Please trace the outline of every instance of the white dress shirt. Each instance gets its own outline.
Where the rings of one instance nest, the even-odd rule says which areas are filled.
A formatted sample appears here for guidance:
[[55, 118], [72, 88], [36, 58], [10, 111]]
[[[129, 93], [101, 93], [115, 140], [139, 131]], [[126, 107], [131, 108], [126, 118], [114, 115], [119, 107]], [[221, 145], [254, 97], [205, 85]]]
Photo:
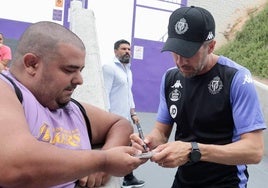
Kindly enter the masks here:
[[133, 82], [132, 77], [132, 73], [130, 67], [131, 64], [123, 64], [115, 57], [113, 62], [109, 64], [104, 64], [102, 67], [104, 80], [104, 84], [108, 103], [108, 110], [113, 113], [120, 115], [126, 118], [130, 121], [131, 119], [130, 113], [130, 109], [135, 107], [132, 91], [132, 84]]

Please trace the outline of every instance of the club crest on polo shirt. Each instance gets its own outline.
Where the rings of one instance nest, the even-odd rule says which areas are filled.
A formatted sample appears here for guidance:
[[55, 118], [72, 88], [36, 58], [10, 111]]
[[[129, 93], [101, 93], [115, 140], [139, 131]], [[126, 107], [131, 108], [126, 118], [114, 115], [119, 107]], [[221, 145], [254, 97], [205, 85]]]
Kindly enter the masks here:
[[180, 35], [185, 33], [188, 29], [189, 27], [188, 28], [188, 23], [187, 23], [185, 18], [181, 18], [175, 25], [175, 29], [176, 33]]
[[220, 78], [220, 77], [217, 76], [213, 78], [208, 85], [209, 92], [214, 95], [219, 93], [222, 89], [223, 88], [223, 84]]

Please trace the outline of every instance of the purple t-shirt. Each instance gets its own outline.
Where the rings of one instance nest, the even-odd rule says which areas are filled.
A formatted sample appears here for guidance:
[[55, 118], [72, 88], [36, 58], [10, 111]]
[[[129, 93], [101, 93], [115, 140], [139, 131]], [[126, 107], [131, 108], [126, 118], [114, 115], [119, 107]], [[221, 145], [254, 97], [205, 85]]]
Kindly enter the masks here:
[[[23, 96], [23, 100], [22, 104], [24, 109], [25, 116], [28, 123], [29, 129], [32, 135], [39, 141], [46, 142], [61, 148], [76, 150], [90, 150], [91, 146], [86, 126], [83, 115], [78, 106], [72, 102], [71, 102], [66, 106], [55, 111], [51, 111], [47, 108], [41, 105], [29, 90], [16, 80], [8, 71], [3, 71], [14, 81], [21, 91]], [[75, 185], [75, 179], [73, 182], [69, 182], [65, 184], [56, 186], [52, 188], [73, 188]], [[0, 75], [0, 78], [11, 84], [7, 79]]]

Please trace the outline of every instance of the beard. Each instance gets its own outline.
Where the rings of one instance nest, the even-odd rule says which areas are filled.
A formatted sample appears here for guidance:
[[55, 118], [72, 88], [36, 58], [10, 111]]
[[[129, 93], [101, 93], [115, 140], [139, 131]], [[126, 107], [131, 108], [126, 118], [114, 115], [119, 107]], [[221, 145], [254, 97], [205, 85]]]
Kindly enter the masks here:
[[119, 60], [121, 63], [128, 64], [130, 61], [130, 55], [128, 54], [126, 54], [124, 55], [119, 58]]

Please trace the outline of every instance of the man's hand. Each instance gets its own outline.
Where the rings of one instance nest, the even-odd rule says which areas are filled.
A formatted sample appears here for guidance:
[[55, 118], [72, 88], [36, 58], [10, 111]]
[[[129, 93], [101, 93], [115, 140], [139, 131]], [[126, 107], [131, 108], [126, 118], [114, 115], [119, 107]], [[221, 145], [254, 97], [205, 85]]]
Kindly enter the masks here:
[[95, 173], [83, 178], [79, 179], [78, 184], [81, 187], [90, 187], [88, 188], [95, 187], [100, 187], [105, 185], [109, 180], [111, 176], [108, 174], [104, 172], [97, 172], [99, 173]]
[[111, 175], [118, 176], [125, 176], [125, 175], [130, 173], [131, 172], [139, 166], [147, 161], [147, 160], [137, 158], [137, 157], [134, 156], [137, 155], [141, 153], [141, 151], [129, 146], [118, 146], [120, 147], [116, 147], [106, 150], [101, 150], [106, 153], [106, 162], [101, 169], [102, 169], [106, 172], [110, 173]]
[[131, 113], [131, 118], [134, 124], [136, 124], [140, 122], [140, 120], [136, 113], [132, 114]]
[[191, 150], [191, 144], [188, 142], [174, 141], [176, 142], [171, 142], [164, 144], [160, 145], [156, 148], [153, 151], [156, 153], [152, 156], [151, 161], [156, 163], [160, 166], [167, 168], [174, 168], [182, 165], [188, 162], [188, 157]]

